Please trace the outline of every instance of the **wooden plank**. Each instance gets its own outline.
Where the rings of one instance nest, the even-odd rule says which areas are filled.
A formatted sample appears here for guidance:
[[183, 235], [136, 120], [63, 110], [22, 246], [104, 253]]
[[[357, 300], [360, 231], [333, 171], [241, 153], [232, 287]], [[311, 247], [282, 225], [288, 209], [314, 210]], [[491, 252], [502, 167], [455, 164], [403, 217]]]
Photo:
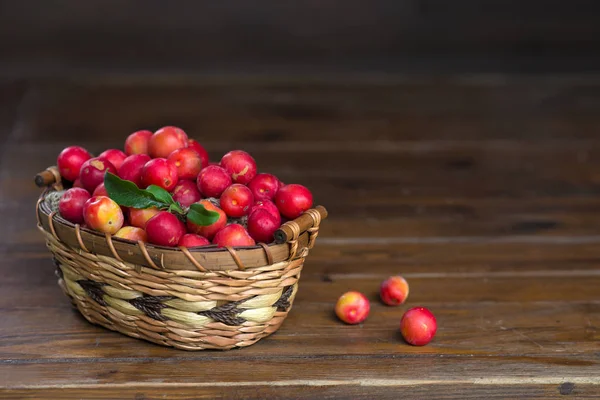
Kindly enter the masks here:
[[[593, 243], [599, 241], [596, 228], [600, 222], [600, 215], [595, 211], [597, 204], [593, 197], [567, 198], [496, 199], [461, 199], [409, 198], [397, 197], [381, 207], [355, 199], [345, 201], [323, 185], [310, 185], [315, 193], [325, 194], [318, 196], [330, 211], [330, 217], [322, 223], [318, 245], [331, 244], [343, 246], [367, 244], [372, 245], [395, 244], [403, 247], [421, 243], [425, 244], [464, 243], [468, 241], [488, 245], [500, 240], [506, 243], [557, 244], [575, 243], [578, 239], [582, 243]], [[40, 191], [29, 181], [21, 183], [17, 201], [7, 202], [0, 212], [5, 215], [4, 222], [12, 228], [3, 234], [9, 243], [41, 243], [42, 235], [37, 231], [34, 207]], [[357, 218], [361, 220], [360, 229], [357, 228]]]
[[[355, 289], [362, 290], [377, 304], [376, 288], [389, 274], [402, 273], [411, 283], [410, 305], [425, 303], [433, 309], [454, 302], [460, 305], [469, 301], [485, 301], [484, 308], [489, 307], [491, 301], [503, 301], [511, 309], [522, 309], [513, 301], [533, 301], [552, 302], [559, 299], [578, 302], [576, 307], [585, 307], [585, 301], [593, 309], [597, 295], [598, 275], [596, 270], [597, 263], [590, 255], [597, 254], [597, 244], [586, 249], [581, 247], [568, 247], [559, 253], [554, 245], [521, 251], [517, 248], [500, 247], [497, 252], [505, 260], [491, 269], [493, 257], [485, 257], [486, 246], [481, 246], [476, 254], [475, 246], [456, 248], [456, 254], [466, 254], [465, 260], [455, 259], [452, 252], [427, 259], [419, 266], [407, 260], [401, 268], [393, 263], [379, 261], [376, 253], [368, 253], [361, 259], [359, 251], [348, 253], [337, 262], [330, 262], [328, 257], [322, 258], [317, 253], [314, 260], [309, 259], [302, 276], [299, 292], [291, 321], [297, 316], [312, 322], [314, 314], [328, 316], [338, 295], [347, 290]], [[114, 337], [120, 344], [125, 339], [91, 327], [77, 315], [69, 311], [68, 301], [59, 290], [53, 272], [54, 268], [47, 255], [25, 258], [17, 255], [4, 259], [2, 271], [3, 279], [0, 289], [5, 295], [0, 298], [0, 307], [7, 327], [14, 326], [22, 335], [32, 331], [34, 340], [24, 345], [36, 352], [39, 339], [43, 349], [47, 342], [34, 333], [42, 325], [46, 336], [51, 326], [63, 326], [83, 331], [83, 346], [91, 346], [98, 334], [102, 343], [110, 348], [114, 342], [104, 337]], [[387, 321], [394, 324], [388, 332], [395, 331], [399, 315]], [[573, 264], [566, 264], [572, 254], [582, 257]], [[309, 307], [308, 315], [298, 313], [314, 301], [319, 303]], [[310, 340], [315, 340], [311, 325], [306, 325]], [[57, 345], [54, 337], [48, 348], [52, 353]], [[287, 321], [285, 327], [297, 329], [296, 323]], [[436, 253], [426, 247], [422, 252], [431, 255]], [[73, 347], [73, 341], [67, 340], [65, 347]], [[301, 352], [307, 348], [299, 343], [297, 347]], [[556, 307], [551, 302], [540, 307]], [[27, 319], [31, 325], [28, 329], [23, 324]], [[447, 264], [438, 260], [451, 259]], [[523, 259], [512, 260], [519, 254]], [[62, 344], [62, 333], [57, 338]], [[550, 327], [555, 330], [553, 319]], [[467, 321], [464, 326], [472, 328]], [[58, 308], [48, 312], [47, 308]], [[348, 263], [354, 258], [355, 264]]]
[[[104, 73], [147, 72], [243, 73], [273, 71], [290, 74], [299, 70], [311, 72], [324, 70], [332, 73], [364, 71], [445, 71], [459, 67], [463, 70], [557, 71], [566, 70], [595, 70], [597, 60], [593, 51], [600, 40], [600, 32], [594, 18], [598, 10], [596, 3], [582, 0], [567, 3], [556, 1], [492, 1], [483, 6], [472, 0], [455, 1], [451, 7], [442, 1], [416, 2], [406, 1], [331, 1], [324, 4], [273, 4], [267, 1], [257, 1], [251, 8], [246, 2], [235, 0], [209, 5], [193, 2], [166, 10], [158, 3], [147, 4], [138, 0], [81, 3], [71, 0], [52, 6], [41, 5], [34, 10], [19, 3], [3, 6], [0, 48], [5, 55], [5, 69], [15, 74], [43, 75], [56, 74], [67, 77], [89, 71]], [[75, 37], [84, 40], [90, 47], [81, 47]], [[123, 12], [118, 15], [110, 12], [118, 6]]]
[[[443, 277], [447, 275], [484, 276], [520, 276], [525, 277], [554, 276], [570, 272], [574, 276], [593, 272], [600, 261], [598, 240], [535, 241], [535, 237], [507, 238], [515, 240], [477, 240], [471, 237], [464, 241], [439, 238], [417, 238], [404, 241], [400, 238], [391, 238], [370, 242], [365, 238], [363, 244], [353, 241], [322, 240], [310, 253], [303, 277], [315, 275], [327, 280], [381, 275], [392, 271], [414, 277]], [[27, 281], [34, 278], [25, 272], [31, 271], [38, 283], [38, 277], [45, 273], [50, 277], [53, 269], [50, 253], [40, 241], [30, 244], [2, 245], [0, 249], [4, 256], [3, 282]]]
[[465, 399], [498, 399], [515, 398], [540, 399], [564, 398], [565, 395], [575, 395], [579, 399], [596, 399], [599, 392], [597, 385], [554, 381], [548, 384], [532, 384], [500, 382], [495, 385], [483, 385], [466, 383], [446, 384], [418, 384], [404, 383], [363, 386], [358, 383], [332, 382], [318, 386], [319, 382], [314, 385], [290, 382], [290, 385], [259, 384], [247, 386], [210, 384], [203, 386], [201, 384], [172, 387], [141, 385], [134, 387], [123, 387], [108, 385], [100, 387], [86, 387], [78, 388], [72, 387], [0, 390], [0, 395], [5, 399], [82, 399], [103, 399], [126, 398], [144, 399], [150, 398], [187, 399], [227, 399], [232, 397], [248, 399], [283, 398], [310, 399], [396, 399], [400, 396], [406, 398]]
[[[384, 306], [378, 300], [376, 289], [380, 281], [347, 280], [338, 285], [301, 281], [299, 293], [287, 320], [276, 334], [244, 350], [220, 353], [215, 357], [238, 358], [298, 356], [310, 354], [437, 354], [469, 357], [473, 355], [526, 355], [571, 357], [577, 355], [594, 357], [600, 335], [600, 307], [597, 301], [598, 278], [570, 279], [562, 277], [563, 286], [544, 279], [523, 289], [513, 288], [521, 278], [507, 279], [505, 284], [492, 287], [481, 280], [465, 279], [467, 285], [456, 285], [457, 279], [410, 279], [411, 293], [407, 305], [397, 308]], [[1, 351], [4, 360], [41, 362], [45, 359], [79, 358], [92, 362], [114, 358], [163, 357], [195, 357], [190, 353], [168, 349], [123, 336], [91, 325], [71, 309], [69, 302], [55, 285], [37, 284], [35, 290], [28, 292], [26, 286], [13, 284], [0, 287], [4, 295], [0, 307], [3, 321], [0, 325]], [[425, 348], [408, 347], [399, 336], [398, 327], [403, 311], [417, 305], [428, 307], [435, 313], [439, 328], [435, 341]], [[340, 294], [351, 289], [363, 291], [371, 301], [372, 310], [367, 322], [360, 326], [348, 326], [339, 322], [333, 314], [334, 304]], [[453, 291], [460, 293], [477, 292], [466, 296], [453, 295]], [[510, 293], [503, 299], [497, 299], [502, 291]], [[588, 293], [584, 297], [577, 292]]]
[[[562, 246], [576, 244], [591, 245], [600, 241], [596, 229], [600, 215], [592, 211], [597, 205], [592, 197], [581, 201], [557, 200], [553, 203], [552, 199], [519, 201], [515, 199], [508, 201], [497, 200], [498, 208], [494, 210], [494, 200], [484, 201], [464, 199], [458, 208], [448, 206], [443, 199], [436, 204], [424, 199], [420, 207], [417, 200], [407, 201], [395, 208], [395, 213], [387, 216], [378, 212], [376, 207], [357, 204], [354, 215], [349, 206], [325, 200], [328, 210], [333, 210], [330, 217], [322, 224], [315, 252], [325, 245], [340, 248], [359, 246], [362, 251], [382, 251], [383, 245], [393, 245], [398, 247], [399, 261], [403, 258], [403, 250], [415, 245], [428, 245], [438, 253], [450, 250], [455, 253], [450, 245], [462, 246], [471, 243], [480, 247], [504, 245], [553, 245]], [[21, 202], [5, 204], [0, 211], [7, 230], [0, 234], [5, 244], [17, 247], [10, 251], [22, 249], [40, 252], [45, 251], [42, 245], [43, 237], [37, 229], [34, 210], [39, 190], [29, 187]], [[356, 218], [362, 218], [361, 228], [357, 229]], [[469, 209], [467, 217], [461, 209]], [[526, 250], [527, 246], [522, 246], [521, 250]]]
[[[25, 107], [23, 99], [28, 87], [23, 81], [15, 80], [0, 80], [0, 155], [3, 156], [6, 154], [6, 149], [10, 142], [15, 137], [14, 130], [19, 128], [17, 121], [20, 113], [23, 113]], [[0, 202], [3, 197], [0, 192]], [[0, 160], [0, 167], [2, 164], [2, 160]], [[6, 173], [1, 176], [4, 177]]]
[[[600, 275], [594, 270], [578, 271], [571, 275], [566, 271], [561, 274], [553, 273], [522, 277], [517, 274], [513, 277], [508, 274], [489, 275], [485, 274], [433, 274], [429, 276], [416, 275], [411, 278], [411, 286], [414, 292], [413, 301], [418, 302], [426, 301], [435, 303], [483, 301], [490, 302], [539, 301], [594, 301], [597, 297], [597, 286], [600, 282]], [[358, 274], [347, 277], [340, 275], [332, 277], [321, 273], [306, 274], [306, 279], [302, 278], [300, 282], [300, 290], [297, 296], [297, 300], [310, 300], [320, 302], [334, 302], [344, 292], [352, 289], [366, 292], [371, 298], [376, 293], [381, 282], [396, 271], [390, 270], [379, 274]], [[17, 290], [24, 290], [28, 283], [16, 283], [11, 285], [0, 284], [3, 291]], [[47, 282], [37, 288], [38, 296], [53, 296], [46, 291], [53, 287], [53, 283]], [[317, 269], [318, 265], [314, 263], [306, 268]], [[452, 290], [447, 289], [450, 279], [452, 284]], [[53, 269], [49, 261], [48, 269]], [[31, 304], [24, 299], [26, 305]], [[0, 300], [0, 304], [7, 300]]]
[[[597, 288], [600, 284], [597, 190], [600, 144], [590, 133], [599, 120], [594, 109], [600, 92], [594, 86], [550, 85], [546, 93], [540, 83], [499, 85], [477, 90], [455, 83], [448, 85], [401, 85], [381, 90], [382, 100], [376, 100], [376, 87], [343, 90], [339, 87], [266, 88], [261, 101], [261, 87], [229, 88], [214, 86], [202, 93], [203, 86], [168, 88], [160, 98], [161, 88], [118, 85], [35, 86], [32, 111], [21, 119], [27, 128], [11, 138], [0, 165], [6, 179], [0, 180], [2, 232], [0, 250], [3, 260], [0, 270], [0, 386], [3, 397], [110, 397], [117, 393], [133, 396], [175, 395], [175, 391], [197, 397], [295, 397], [384, 398], [399, 394], [446, 398], [515, 397], [551, 398], [569, 394], [593, 398], [600, 390], [598, 348], [600, 313]], [[83, 142], [99, 148], [122, 141], [122, 130], [154, 113], [162, 117], [181, 116], [201, 128], [204, 117], [212, 126], [227, 125], [226, 138], [212, 141], [221, 152], [244, 133], [232, 133], [255, 120], [261, 129], [274, 123], [293, 127], [298, 134], [259, 135], [246, 140], [261, 163], [284, 178], [307, 183], [331, 211], [303, 272], [293, 310], [277, 334], [240, 351], [188, 353], [156, 346], [90, 325], [73, 310], [56, 285], [52, 264], [36, 230], [33, 207], [38, 191], [31, 183], [31, 176], [50, 162], [61, 147], [86, 133], [110, 132], [100, 138]], [[398, 321], [407, 306], [429, 306], [438, 318], [439, 333], [429, 346], [418, 348], [405, 345], [398, 334]], [[372, 301], [372, 313], [361, 326], [342, 325], [331, 312], [338, 295], [351, 289], [363, 291]], [[412, 287], [408, 304], [399, 308], [384, 307], [376, 298], [380, 281], [394, 273], [404, 273]], [[523, 140], [514, 134], [495, 141], [504, 130], [524, 130], [536, 122], [553, 123], [563, 121], [555, 139], [536, 146], [537, 130]], [[430, 134], [413, 141], [396, 128], [413, 113], [419, 121], [442, 121]], [[457, 141], [437, 140], [448, 120], [457, 132], [465, 122], [474, 120], [472, 127], [485, 131], [477, 137], [468, 132]], [[358, 124], [337, 152], [335, 124], [340, 121]], [[370, 121], [391, 127], [371, 130], [383, 135], [380, 144], [368, 142]], [[311, 133], [318, 143], [301, 142], [301, 131], [325, 126], [325, 134]], [[113, 119], [114, 131], [102, 117], [112, 108], [118, 109]], [[566, 128], [583, 127], [571, 142]], [[280, 91], [283, 107], [272, 99]], [[410, 95], [417, 99], [411, 111]], [[282, 136], [282, 141], [261, 146]], [[489, 129], [500, 122], [501, 130]], [[99, 120], [99, 129], [89, 122]]]
[[[333, 255], [338, 251], [322, 245], [324, 253], [320, 256], [316, 247], [308, 257], [300, 282], [302, 289], [298, 295], [300, 299], [305, 295], [315, 301], [331, 301], [330, 292], [343, 291], [355, 285], [362, 290], [376, 291], [380, 282], [391, 274], [403, 274], [411, 279], [411, 285], [426, 286], [426, 290], [419, 289], [424, 298], [433, 301], [480, 301], [484, 300], [505, 301], [529, 300], [534, 301], [561, 300], [594, 300], [594, 285], [600, 277], [596, 268], [598, 261], [597, 244], [566, 246], [560, 250], [555, 245], [539, 246], [527, 249], [521, 258], [512, 259], [511, 255], [528, 246], [523, 245], [494, 247], [483, 244], [458, 246], [455, 250], [451, 244], [438, 249], [433, 246], [415, 246], [406, 253], [384, 253], [381, 249], [361, 254], [360, 249], [344, 248], [339, 260]], [[5, 257], [2, 270], [4, 278], [0, 285], [6, 291], [13, 287], [17, 291], [35, 281], [38, 292], [54, 285], [54, 266], [47, 251], [24, 257], [17, 254]], [[452, 292], [439, 291], [448, 280], [452, 280], [454, 286]], [[495, 255], [484, 256], [488, 246]], [[405, 256], [406, 260], [395, 262], [396, 258]], [[506, 284], [510, 290], [500, 290]], [[581, 291], [574, 288], [581, 283]]]
[[[597, 191], [596, 154], [600, 147], [592, 147], [586, 151], [590, 159], [578, 165], [579, 151], [561, 151], [557, 148], [541, 152], [518, 151], [511, 155], [502, 150], [491, 150], [477, 154], [477, 147], [469, 151], [477, 161], [473, 167], [465, 171], [449, 169], [445, 166], [454, 156], [440, 153], [439, 157], [413, 155], [400, 157], [390, 154], [368, 153], [364, 156], [371, 167], [364, 172], [345, 155], [330, 153], [316, 157], [310, 168], [303, 169], [303, 159], [312, 153], [302, 153], [288, 158], [289, 168], [283, 156], [257, 153], [267, 166], [266, 170], [278, 173], [285, 181], [306, 183], [313, 191], [319, 203], [326, 204], [331, 216], [323, 225], [322, 238], [364, 237], [485, 236], [542, 234], [559, 236], [570, 235], [596, 235], [600, 219], [595, 197]], [[12, 192], [10, 201], [6, 201], [2, 211], [7, 215], [11, 240], [39, 240], [31, 210], [39, 191], [31, 182], [31, 176], [53, 162], [55, 155], [61, 148], [57, 146], [47, 153], [40, 150], [34, 151], [10, 146], [5, 165], [18, 166], [0, 184], [0, 189]], [[336, 175], [336, 164], [346, 168], [351, 177]], [[356, 229], [356, 218], [364, 219], [360, 231]], [[318, 168], [322, 164], [329, 172], [319, 173]]]
[[[516, 141], [506, 148], [487, 148], [478, 146], [430, 151], [424, 154], [414, 153], [403, 154], [372, 151], [337, 152], [333, 149], [328, 152], [296, 151], [292, 153], [283, 153], [256, 151], [254, 155], [261, 170], [277, 174], [286, 182], [291, 181], [317, 185], [318, 189], [325, 191], [329, 185], [333, 187], [322, 196], [330, 194], [335, 190], [341, 195], [355, 193], [356, 201], [371, 199], [380, 206], [400, 198], [404, 201], [431, 196], [452, 196], [449, 201], [466, 197], [473, 198], [498, 197], [505, 201], [512, 197], [557, 196], [569, 194], [574, 197], [596, 194], [597, 175], [593, 172], [598, 166], [599, 142], [581, 144], [580, 148], [562, 149], [558, 146], [542, 150], [529, 148], [527, 143]], [[55, 163], [57, 155], [68, 143], [40, 146], [24, 148], [20, 144], [7, 147], [7, 164], [19, 166], [25, 156], [33, 164], [20, 170], [15, 169], [15, 174], [10, 183], [16, 185], [21, 180]], [[21, 182], [22, 186], [30, 182]]]
[[[13, 192], [0, 211], [8, 217], [7, 241], [39, 241], [26, 205], [33, 203], [38, 192], [29, 182], [31, 175], [51, 164], [62, 147], [77, 142], [83, 133], [96, 139], [83, 142], [98, 151], [110, 145], [120, 145], [125, 134], [160, 115], [169, 116], [169, 123], [178, 120], [190, 121], [191, 131], [219, 132], [219, 137], [232, 138], [215, 143], [219, 154], [237, 144], [248, 144], [264, 169], [274, 172], [287, 181], [306, 183], [331, 211], [331, 219], [324, 224], [322, 237], [356, 237], [355, 218], [365, 218], [361, 233], [363, 237], [396, 236], [465, 236], [543, 233], [549, 235], [595, 235], [599, 216], [593, 197], [596, 193], [599, 147], [596, 141], [567, 142], [563, 140], [536, 142], [524, 140], [482, 141], [477, 138], [515, 137], [514, 133], [527, 132], [527, 138], [538, 137], [529, 125], [558, 124], [552, 118], [564, 118], [565, 134], [574, 132], [583, 137], [595, 131], [597, 120], [594, 104], [598, 101], [598, 85], [584, 86], [576, 82], [555, 80], [533, 83], [515, 80], [485, 85], [461, 82], [382, 85], [328, 85], [296, 86], [226, 85], [192, 86], [145, 85], [43, 84], [36, 86], [36, 111], [27, 122], [28, 127], [13, 144], [7, 144], [3, 165], [12, 172], [0, 183], [3, 192]], [[298, 128], [296, 135], [286, 129], [261, 136], [248, 135], [247, 127], [253, 126], [251, 120], [287, 124], [311, 122]], [[442, 137], [447, 128], [461, 132], [473, 124], [473, 134], [455, 135], [468, 141], [408, 141], [404, 139]], [[414, 127], [415, 137], [403, 130], [415, 115], [424, 122], [439, 121], [437, 129], [427, 125]], [[207, 129], [203, 124], [211, 118], [219, 129]], [[342, 133], [353, 140], [341, 142], [333, 140]], [[496, 126], [504, 126], [514, 134], [496, 131]], [[101, 116], [113, 110], [117, 112], [110, 120]], [[346, 122], [356, 128], [336, 127]], [[582, 121], [589, 121], [589, 127], [577, 126]], [[384, 141], [364, 143], [375, 138]], [[543, 134], [552, 137], [544, 126]], [[368, 125], [374, 120], [379, 128]], [[314, 140], [320, 143], [315, 152]]]
[[385, 387], [389, 390], [432, 385], [453, 385], [458, 393], [453, 398], [461, 398], [462, 391], [476, 385], [500, 392], [506, 388], [517, 390], [523, 386], [532, 385], [553, 386], [557, 393], [562, 383], [571, 382], [576, 390], [581, 385], [582, 394], [598, 394], [597, 364], [577, 366], [550, 361], [530, 360], [526, 357], [507, 358], [473, 357], [466, 363], [451, 357], [384, 357], [380, 358], [348, 357], [340, 359], [325, 357], [313, 357], [287, 358], [233, 362], [199, 358], [195, 360], [166, 360], [162, 362], [141, 360], [136, 363], [105, 362], [85, 365], [60, 363], [0, 365], [0, 372], [6, 379], [5, 389], [30, 389], [40, 391], [50, 389], [128, 389], [137, 387], [164, 388], [218, 388], [229, 394], [235, 387], [278, 386], [282, 388], [289, 386], [336, 386], [342, 394], [356, 391], [368, 391], [370, 387]]
[[28, 136], [38, 141], [67, 142], [92, 138], [103, 143], [114, 141], [120, 144], [127, 133], [144, 128], [157, 129], [162, 125], [176, 124], [201, 141], [224, 143], [213, 151], [233, 146], [250, 145], [266, 147], [274, 143], [307, 146], [313, 143], [328, 142], [343, 149], [346, 141], [357, 140], [388, 149], [387, 141], [433, 139], [437, 141], [496, 139], [543, 139], [542, 146], [549, 139], [594, 138], [600, 89], [597, 77], [570, 80], [558, 77], [524, 79], [505, 77], [498, 79], [397, 79], [391, 78], [374, 83], [354, 82], [329, 83], [325, 81], [257, 82], [250, 80], [234, 83], [191, 80], [141, 83], [80, 81], [73, 83], [54, 81], [38, 81], [35, 86], [40, 96], [40, 110]]
[[[472, 142], [459, 142], [447, 145], [433, 145], [428, 149], [429, 141], [417, 142], [402, 150], [402, 143], [384, 142], [381, 146], [361, 148], [362, 143], [357, 141], [345, 151], [338, 151], [332, 143], [327, 149], [295, 148], [279, 149], [275, 147], [262, 149], [255, 143], [251, 151], [258, 164], [259, 169], [281, 175], [282, 179], [310, 179], [332, 184], [336, 181], [346, 189], [357, 190], [351, 184], [358, 180], [365, 185], [363, 191], [375, 189], [400, 190], [389, 186], [395, 182], [406, 191], [403, 195], [411, 194], [416, 195], [440, 194], [435, 187], [452, 185], [465, 190], [465, 195], [481, 197], [487, 195], [507, 196], [517, 190], [525, 191], [524, 185], [527, 178], [532, 181], [533, 189], [528, 193], [551, 194], [566, 188], [573, 190], [573, 196], [586, 189], [575, 186], [595, 182], [598, 178], [593, 172], [598, 163], [600, 145], [599, 141], [580, 141], [569, 146], [557, 140], [544, 147], [535, 147], [535, 142], [512, 140], [491, 144]], [[66, 146], [75, 144], [84, 146], [96, 154], [111, 146], [121, 147], [127, 132], [123, 132], [111, 143], [105, 143], [103, 148], [99, 142], [82, 141], [74, 138], [69, 142], [54, 142], [49, 144], [22, 142], [7, 144], [7, 155], [13, 166], [23, 157], [27, 157], [36, 163], [29, 168], [44, 168], [55, 164], [58, 153]], [[508, 186], [503, 190], [494, 186], [505, 185], [512, 176], [514, 187]], [[242, 146], [232, 145], [217, 154], [216, 162], [224, 152]], [[491, 172], [496, 180], [487, 183], [484, 178]], [[416, 180], [415, 170], [423, 180], [419, 186]], [[20, 170], [17, 177], [24, 176], [29, 170]], [[482, 186], [477, 192], [471, 185], [476, 183]], [[538, 185], [557, 184], [557, 189]], [[428, 192], [425, 184], [433, 186]], [[387, 144], [392, 148], [384, 149]], [[521, 177], [515, 174], [521, 171]], [[23, 147], [27, 143], [31, 145]]]
[[[347, 248], [351, 246], [360, 246], [361, 251], [384, 251], [382, 245], [396, 245], [400, 253], [414, 245], [431, 245], [437, 254], [453, 249], [449, 245], [461, 246], [470, 243], [483, 247], [488, 246], [528, 244], [548, 245], [593, 244], [599, 241], [596, 228], [599, 220], [595, 198], [563, 199], [548, 198], [523, 200], [479, 199], [461, 199], [449, 205], [446, 200], [410, 199], [397, 198], [397, 207], [382, 205], [382, 209], [391, 210], [387, 216], [383, 210], [355, 200], [349, 200], [346, 205], [334, 196], [331, 202], [326, 197], [324, 202], [330, 211], [330, 217], [323, 223], [315, 252], [319, 252], [321, 247], [333, 245], [337, 248]], [[30, 181], [23, 184], [19, 202], [6, 202], [0, 212], [8, 229], [0, 235], [5, 238], [4, 242], [21, 246], [42, 243], [43, 237], [37, 230], [34, 209], [39, 191]], [[356, 226], [356, 218], [364, 220], [359, 230]], [[43, 246], [27, 250], [44, 251]], [[522, 251], [528, 247], [522, 246]]]
[[[8, 147], [15, 140], [25, 127], [22, 123], [22, 118], [28, 116], [28, 107], [30, 102], [27, 101], [28, 85], [23, 81], [0, 80], [0, 182], [2, 182], [11, 175], [11, 170], [8, 169], [8, 165], [5, 161], [5, 157], [8, 153]], [[9, 214], [4, 211], [12, 207], [12, 202], [8, 194], [11, 190], [7, 191], [5, 187], [0, 187], [0, 218], [5, 219]]]

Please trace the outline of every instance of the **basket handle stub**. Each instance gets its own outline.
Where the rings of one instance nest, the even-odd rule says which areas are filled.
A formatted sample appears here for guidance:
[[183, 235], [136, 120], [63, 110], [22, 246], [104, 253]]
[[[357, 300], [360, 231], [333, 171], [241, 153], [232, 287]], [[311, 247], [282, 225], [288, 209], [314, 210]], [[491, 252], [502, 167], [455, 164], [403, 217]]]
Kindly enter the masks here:
[[328, 213], [325, 207], [319, 205], [314, 208], [304, 213], [293, 221], [289, 221], [285, 223], [275, 232], [274, 236], [276, 244], [280, 244], [296, 240], [299, 233], [306, 231], [312, 228], [317, 228], [321, 220], [327, 218]]
[[55, 166], [51, 166], [36, 175], [34, 180], [36, 185], [41, 188], [50, 186], [61, 183], [61, 177], [57, 167]]

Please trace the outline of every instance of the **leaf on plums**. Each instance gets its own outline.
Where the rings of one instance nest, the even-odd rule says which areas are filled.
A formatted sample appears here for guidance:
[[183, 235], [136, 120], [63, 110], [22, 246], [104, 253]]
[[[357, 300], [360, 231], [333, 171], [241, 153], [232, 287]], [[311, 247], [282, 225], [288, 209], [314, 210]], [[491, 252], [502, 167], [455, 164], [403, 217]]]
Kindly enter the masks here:
[[175, 214], [184, 215], [186, 214], [186, 212], [182, 206], [177, 202], [175, 202], [168, 207], [168, 211]]
[[154, 197], [154, 198], [167, 204], [174, 204], [175, 202], [172, 197], [170, 193], [164, 189], [156, 185], [150, 185], [144, 190], [147, 192], [151, 193]]
[[184, 214], [185, 212], [180, 204], [175, 201], [169, 192], [165, 190], [165, 189], [155, 185], [150, 185], [144, 190], [150, 193], [158, 200], [168, 205], [168, 211], [173, 213]]
[[219, 213], [212, 211], [206, 209], [203, 204], [195, 203], [191, 204], [189, 210], [187, 214], [187, 219], [197, 225], [202, 226], [207, 226], [212, 224], [216, 222], [219, 218]]
[[162, 209], [168, 208], [169, 204], [159, 199], [150, 191], [140, 189], [131, 181], [124, 180], [109, 172], [106, 172], [104, 179], [105, 188], [110, 198], [118, 204], [122, 206], [140, 209], [155, 207]]

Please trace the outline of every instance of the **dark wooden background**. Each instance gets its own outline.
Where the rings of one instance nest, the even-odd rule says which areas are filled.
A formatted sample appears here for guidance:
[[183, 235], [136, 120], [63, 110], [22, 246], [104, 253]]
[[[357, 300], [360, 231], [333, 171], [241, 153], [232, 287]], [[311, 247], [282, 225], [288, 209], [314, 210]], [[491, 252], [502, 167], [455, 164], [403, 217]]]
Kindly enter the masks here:
[[[0, 398], [337, 398], [341, 399], [406, 398], [597, 398], [600, 394], [600, 23], [600, 1], [433, 0], [361, 1], [154, 1], [112, 0], [0, 1]], [[331, 213], [306, 263], [293, 311], [277, 333], [248, 348], [226, 352], [191, 353], [159, 347], [90, 325], [74, 311], [56, 284], [52, 262], [35, 225], [34, 205], [40, 190], [31, 181], [36, 172], [54, 163], [56, 154], [67, 145], [80, 144], [95, 152], [122, 144], [124, 136], [140, 128], [155, 129], [166, 124], [179, 125], [208, 148], [214, 161], [234, 147], [252, 151], [261, 169], [277, 174], [285, 181], [307, 184]], [[405, 345], [398, 334], [398, 321], [408, 306], [428, 306], [438, 318], [439, 330], [433, 342], [422, 349]], [[363, 291], [372, 301], [372, 314], [363, 326], [345, 326], [335, 319], [331, 308], [340, 294], [351, 289]], [[383, 279], [400, 272], [410, 281], [411, 293], [406, 307], [389, 308], [377, 301], [376, 288]]]
[[370, 1], [348, 0], [270, 1], [226, 0], [222, 1], [86, 0], [11, 1], [1, 0], [0, 5], [0, 74], [11, 76], [69, 76], [88, 73], [105, 74], [135, 73], [167, 75], [173, 73], [198, 75], [249, 74], [272, 75], [277, 74], [398, 73], [499, 72], [532, 73], [597, 71], [600, 66], [600, 3], [592, 0], [455, 0], [382, 0]]

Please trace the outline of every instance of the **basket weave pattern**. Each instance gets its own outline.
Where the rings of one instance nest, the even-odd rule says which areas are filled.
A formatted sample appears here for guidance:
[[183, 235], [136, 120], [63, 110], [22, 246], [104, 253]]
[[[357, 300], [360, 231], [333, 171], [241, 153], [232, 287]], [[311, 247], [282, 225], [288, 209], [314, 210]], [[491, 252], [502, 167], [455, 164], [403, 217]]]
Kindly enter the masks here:
[[[201, 268], [173, 268], [158, 266], [153, 261], [146, 265], [123, 261], [120, 256], [103, 255], [89, 250], [94, 244], [81, 236], [82, 229], [74, 224], [72, 228], [81, 246], [70, 245], [62, 241], [53, 225], [59, 222], [64, 226], [66, 222], [42, 207], [38, 201], [38, 227], [45, 237], [48, 248], [53, 255], [60, 287], [85, 318], [90, 322], [127, 335], [159, 344], [186, 350], [219, 349], [223, 350], [250, 345], [278, 329], [290, 310], [298, 288], [298, 281], [310, 246], [299, 248], [298, 237], [303, 232], [292, 222], [294, 237], [285, 245], [289, 250], [289, 259], [272, 263], [271, 246], [262, 245], [254, 251], [266, 252], [266, 265], [225, 270]], [[205, 259], [228, 253], [240, 267], [240, 250], [229, 249], [225, 251], [204, 252]], [[318, 233], [319, 217], [309, 231], [311, 248]], [[140, 247], [135, 243], [128, 243], [128, 252], [140, 252]], [[49, 217], [50, 225], [40, 223], [40, 215]], [[191, 258], [189, 250], [183, 249], [187, 254], [182, 259]], [[94, 232], [84, 232], [88, 235], [103, 236]], [[116, 250], [108, 235], [111, 250]], [[143, 251], [148, 259], [148, 249], [143, 246]]]

